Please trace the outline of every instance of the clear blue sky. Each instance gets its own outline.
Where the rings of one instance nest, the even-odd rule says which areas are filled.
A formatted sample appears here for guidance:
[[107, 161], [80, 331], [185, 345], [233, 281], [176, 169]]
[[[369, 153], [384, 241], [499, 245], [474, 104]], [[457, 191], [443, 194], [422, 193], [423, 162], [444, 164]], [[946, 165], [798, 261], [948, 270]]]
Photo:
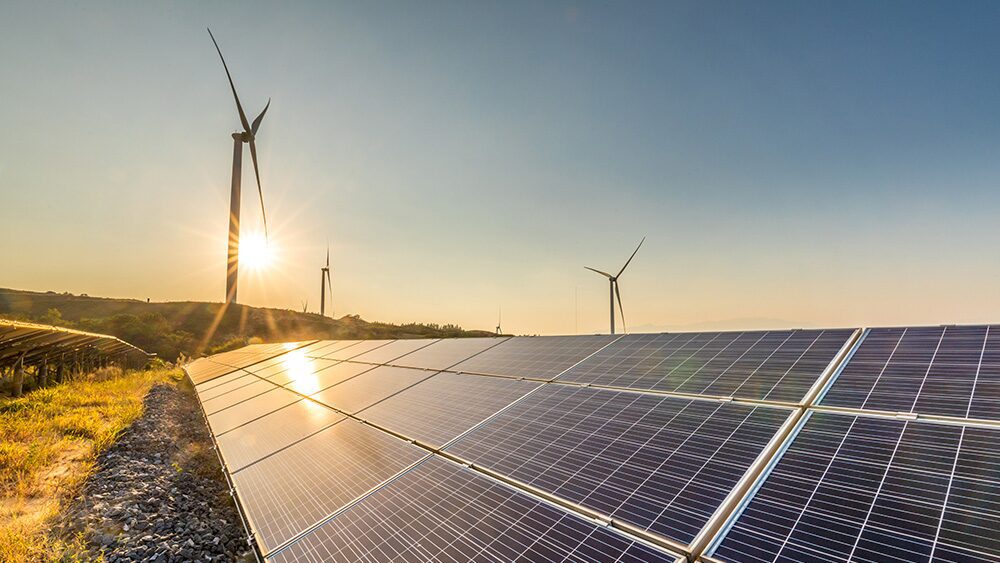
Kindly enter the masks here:
[[[582, 268], [617, 269], [643, 234], [649, 238], [621, 283], [630, 328], [974, 322], [1000, 319], [1000, 126], [1000, 3], [895, 2], [341, 3], [65, 3], [8, 1], [0, 5], [0, 265], [0, 286], [165, 300], [222, 299], [232, 131], [239, 121], [205, 26], [216, 32], [248, 113], [256, 114], [269, 95], [273, 102], [259, 134], [262, 177], [279, 265], [241, 278], [241, 301], [256, 305], [318, 309], [319, 268], [329, 238], [334, 260], [335, 312], [391, 321], [451, 322], [490, 329], [502, 304], [505, 329], [522, 334], [607, 330], [607, 282]], [[244, 169], [244, 229], [260, 228], [250, 167]]]

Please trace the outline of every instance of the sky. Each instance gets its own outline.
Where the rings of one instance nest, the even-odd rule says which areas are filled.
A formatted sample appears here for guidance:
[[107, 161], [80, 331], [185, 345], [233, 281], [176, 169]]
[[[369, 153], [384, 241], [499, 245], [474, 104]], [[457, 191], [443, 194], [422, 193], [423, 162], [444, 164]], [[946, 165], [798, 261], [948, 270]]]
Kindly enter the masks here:
[[[620, 281], [627, 326], [632, 331], [998, 322], [1000, 318], [1000, 120], [1000, 4], [969, 2], [304, 2], [273, 4], [241, 2], [12, 2], [0, 6], [0, 287], [146, 299], [222, 301], [233, 133], [239, 117], [206, 28], [213, 28], [248, 115], [272, 101], [257, 140], [274, 263], [240, 275], [239, 301], [258, 306], [319, 310], [320, 267], [329, 242], [333, 272], [333, 313], [392, 322], [429, 322], [492, 330], [501, 308], [503, 330], [523, 335], [608, 331], [608, 282], [583, 266], [617, 272], [643, 235], [645, 243]], [[243, 173], [243, 234], [261, 232], [259, 205], [247, 153]]]

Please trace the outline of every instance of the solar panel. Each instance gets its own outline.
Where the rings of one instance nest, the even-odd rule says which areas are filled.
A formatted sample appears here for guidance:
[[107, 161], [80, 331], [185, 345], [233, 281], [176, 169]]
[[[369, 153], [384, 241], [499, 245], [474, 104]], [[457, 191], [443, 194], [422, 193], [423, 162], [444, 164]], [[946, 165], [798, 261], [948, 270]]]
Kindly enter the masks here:
[[1000, 561], [1000, 537], [996, 521], [1000, 515], [1000, 429], [814, 412], [715, 549], [714, 556], [733, 561], [787, 560], [814, 561]]
[[442, 372], [358, 413], [360, 418], [380, 425], [413, 439], [419, 440], [436, 447], [442, 446], [540, 385], [536, 382], [495, 377], [468, 375]]
[[445, 339], [439, 341], [433, 346], [420, 349], [391, 361], [391, 365], [438, 370], [447, 369], [485, 350], [504, 342], [507, 338], [487, 337], [489, 338], [467, 338]]
[[986, 326], [951, 326], [943, 327], [871, 328], [821, 400], [821, 405], [886, 411], [898, 411], [966, 418], [1000, 419], [1000, 327]]
[[254, 377], [255, 381], [243, 386], [210, 399], [202, 399], [203, 410], [210, 415], [221, 410], [232, 406], [246, 400], [275, 389], [275, 385], [261, 379]]
[[[250, 373], [241, 369], [234, 370], [226, 368], [231, 370], [223, 375], [207, 379], [203, 383], [195, 384], [195, 388], [199, 395], [214, 388], [228, 383], [232, 381], [243, 377]], [[184, 370], [188, 370], [188, 366], [185, 366]]]
[[249, 521], [265, 554], [304, 531], [428, 454], [419, 448], [348, 418], [254, 464], [232, 474], [232, 480]]
[[286, 356], [286, 360], [280, 371], [272, 370], [266, 375], [257, 374], [276, 384], [286, 385], [295, 381], [308, 379], [319, 371], [331, 367], [339, 362], [336, 360], [331, 360], [306, 357], [295, 353]]
[[435, 339], [405, 339], [394, 341], [370, 351], [358, 355], [351, 358], [352, 361], [382, 364], [403, 356], [414, 351], [434, 345], [439, 340]]
[[[231, 391], [239, 389], [253, 383], [260, 381], [259, 378], [248, 372], [240, 371], [231, 375], [235, 377], [225, 376], [226, 380], [217, 385], [204, 389], [196, 388], [199, 397], [203, 403], [208, 400], [221, 396]], [[207, 385], [213, 384], [224, 378], [219, 378], [208, 383]]]
[[301, 399], [300, 396], [280, 388], [275, 387], [274, 389], [216, 412], [208, 415], [209, 424], [214, 435], [218, 436], [239, 426], [272, 412]]
[[347, 362], [340, 362], [315, 372], [298, 378], [286, 384], [286, 387], [299, 393], [309, 395], [345, 381], [375, 367], [369, 364], [359, 364]]
[[807, 330], [626, 335], [560, 375], [559, 380], [607, 386], [789, 402], [799, 402], [823, 373], [854, 331], [850, 329], [834, 330]]
[[217, 444], [225, 462], [232, 473], [345, 418], [345, 416], [315, 402], [306, 400], [293, 403], [217, 437]]
[[552, 336], [511, 338], [473, 357], [454, 366], [451, 370], [465, 372], [542, 379], [551, 379], [617, 338], [613, 336]]
[[349, 347], [363, 341], [359, 340], [321, 340], [301, 349], [307, 356], [314, 357], [319, 357], [326, 353], [329, 353]]
[[422, 370], [384, 366], [380, 366], [313, 395], [316, 400], [347, 413], [355, 413], [418, 382], [423, 379], [430, 377], [433, 373]]
[[372, 350], [376, 349], [394, 341], [392, 340], [364, 340], [349, 346], [335, 349], [330, 351], [322, 350], [317, 353], [317, 356], [328, 359], [346, 360]]
[[677, 556], [637, 542], [609, 529], [539, 501], [469, 470], [438, 458], [429, 458], [270, 558], [273, 562], [286, 563], [309, 561], [424, 561], [445, 562], [490, 561], [527, 561], [624, 562], [641, 563], [674, 562]]
[[184, 369], [194, 385], [204, 384], [213, 380], [219, 377], [239, 370], [239, 368], [214, 362], [206, 359], [201, 359], [193, 363], [186, 365]]
[[789, 416], [789, 409], [752, 406], [730, 402], [696, 400], [593, 388], [549, 384], [542, 387], [444, 450], [471, 462], [684, 544], [689, 544]]

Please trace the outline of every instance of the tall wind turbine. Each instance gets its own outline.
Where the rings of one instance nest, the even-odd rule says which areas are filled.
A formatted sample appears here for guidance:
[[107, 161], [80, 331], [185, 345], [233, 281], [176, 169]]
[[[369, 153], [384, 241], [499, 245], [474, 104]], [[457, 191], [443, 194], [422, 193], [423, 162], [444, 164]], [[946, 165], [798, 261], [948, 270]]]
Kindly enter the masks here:
[[644, 236], [633, 253], [616, 275], [612, 275], [608, 273], [589, 267], [584, 267], [589, 270], [605, 276], [609, 280], [610, 288], [610, 334], [615, 334], [615, 301], [617, 297], [619, 309], [622, 317], [622, 329], [626, 332], [624, 315], [622, 305], [618, 280], [638, 251], [645, 239]]
[[243, 143], [249, 144], [260, 201], [265, 237], [267, 239], [267, 225], [258, 166], [255, 141], [255, 136], [270, 103], [270, 98], [261, 113], [249, 124], [237, 94], [232, 78], [220, 49], [210, 29], [207, 29], [222, 61], [235, 101], [243, 130], [232, 133], [234, 145], [230, 208], [226, 282], [226, 303], [236, 303], [237, 293], [239, 253], [241, 182]]
[[[326, 291], [328, 287], [332, 306], [332, 299], [333, 295], [332, 288], [332, 284], [330, 276], [330, 256], [329, 247], [328, 245], [326, 257], [326, 265], [321, 268], [321, 316], [325, 316]], [[331, 317], [333, 313], [331, 306]]]

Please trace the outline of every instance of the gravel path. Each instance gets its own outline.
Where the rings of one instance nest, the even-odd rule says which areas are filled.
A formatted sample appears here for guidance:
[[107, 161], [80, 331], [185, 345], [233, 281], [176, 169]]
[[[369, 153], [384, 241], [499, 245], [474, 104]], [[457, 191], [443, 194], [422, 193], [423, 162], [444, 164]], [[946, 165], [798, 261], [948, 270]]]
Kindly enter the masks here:
[[85, 555], [95, 558], [103, 553], [106, 561], [254, 561], [245, 539], [246, 533], [241, 523], [211, 443], [211, 439], [194, 399], [173, 385], [153, 386], [145, 398], [145, 412], [98, 461], [94, 473], [68, 511], [61, 530], [65, 535], [82, 533], [91, 551]]

